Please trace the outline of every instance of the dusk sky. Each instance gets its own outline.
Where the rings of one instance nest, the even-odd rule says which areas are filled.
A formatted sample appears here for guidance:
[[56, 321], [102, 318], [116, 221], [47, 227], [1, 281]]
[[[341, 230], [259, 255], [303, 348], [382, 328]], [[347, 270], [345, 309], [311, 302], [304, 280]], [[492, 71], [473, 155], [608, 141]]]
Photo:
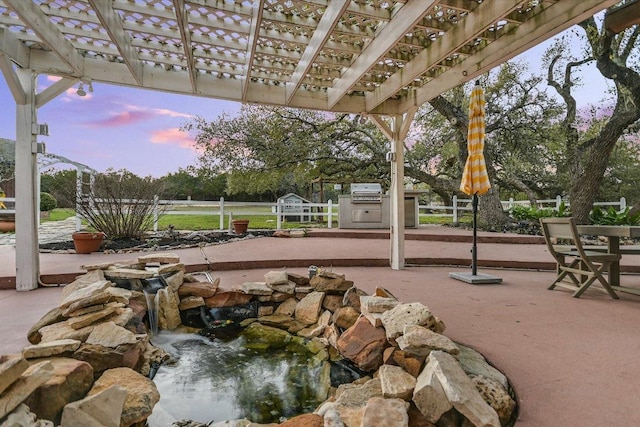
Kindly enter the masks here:
[[[39, 137], [39, 142], [44, 142], [48, 153], [59, 155], [84, 164], [101, 172], [109, 168], [126, 169], [138, 175], [159, 177], [196, 163], [197, 153], [194, 149], [193, 136], [178, 130], [192, 117], [199, 114], [208, 120], [214, 120], [223, 114], [234, 115], [240, 110], [240, 103], [95, 83], [93, 92], [82, 98], [76, 94], [76, 85], [38, 110], [38, 122], [48, 124], [50, 137]], [[0, 137], [15, 140], [15, 103], [3, 76], [0, 80]], [[606, 82], [597, 72], [588, 74], [587, 83], [577, 94], [578, 107], [599, 102], [605, 94]], [[530, 72], [540, 72], [540, 59], [548, 42], [517, 57], [530, 63]], [[39, 81], [39, 92], [50, 83]]]

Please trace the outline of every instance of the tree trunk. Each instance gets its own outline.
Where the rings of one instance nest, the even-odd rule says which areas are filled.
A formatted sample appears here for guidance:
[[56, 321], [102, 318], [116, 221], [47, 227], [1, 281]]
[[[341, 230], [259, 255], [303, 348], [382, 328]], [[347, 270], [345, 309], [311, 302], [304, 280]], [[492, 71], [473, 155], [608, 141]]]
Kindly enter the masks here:
[[508, 218], [503, 209], [499, 196], [499, 192], [492, 189], [489, 192], [479, 197], [478, 218], [478, 222], [481, 228], [491, 229], [491, 231], [502, 231], [502, 227], [506, 224]]

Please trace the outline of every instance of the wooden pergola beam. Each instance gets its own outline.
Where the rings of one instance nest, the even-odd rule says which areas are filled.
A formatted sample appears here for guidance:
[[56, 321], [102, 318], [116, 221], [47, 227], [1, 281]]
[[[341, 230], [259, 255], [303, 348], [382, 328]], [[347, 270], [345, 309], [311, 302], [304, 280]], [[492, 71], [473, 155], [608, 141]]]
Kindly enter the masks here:
[[618, 8], [609, 12], [606, 17], [604, 24], [606, 29], [617, 34], [634, 25], [640, 23], [640, 0], [635, 0], [635, 1], [625, 4]]

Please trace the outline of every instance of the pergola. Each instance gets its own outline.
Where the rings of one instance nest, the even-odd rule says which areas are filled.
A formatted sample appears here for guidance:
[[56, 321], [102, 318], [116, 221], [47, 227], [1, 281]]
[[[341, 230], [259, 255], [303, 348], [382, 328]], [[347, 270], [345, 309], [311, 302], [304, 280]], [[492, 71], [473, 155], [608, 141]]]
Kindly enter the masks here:
[[[37, 109], [72, 86], [97, 82], [243, 102], [361, 114], [371, 118], [390, 141], [391, 185], [391, 268], [398, 269], [404, 266], [404, 173], [403, 142], [418, 107], [438, 95], [485, 72], [588, 17], [614, 4], [618, 0], [0, 0], [0, 68], [16, 102], [16, 215], [16, 289], [25, 290], [37, 288], [39, 273], [36, 209], [37, 137], [46, 130], [37, 123]], [[36, 76], [44, 74], [62, 78], [36, 94]]]

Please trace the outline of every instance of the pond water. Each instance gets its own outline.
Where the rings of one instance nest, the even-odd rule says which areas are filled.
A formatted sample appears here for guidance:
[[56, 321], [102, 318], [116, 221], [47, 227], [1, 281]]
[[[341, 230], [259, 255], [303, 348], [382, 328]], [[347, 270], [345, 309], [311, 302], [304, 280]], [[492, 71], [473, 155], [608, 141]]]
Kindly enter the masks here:
[[279, 422], [296, 415], [313, 411], [327, 397], [329, 370], [328, 363], [319, 361], [298, 341], [292, 340], [281, 346], [269, 346], [239, 337], [227, 341], [186, 334], [170, 334], [163, 331], [153, 339], [155, 345], [161, 346], [178, 358], [177, 364], [160, 366], [154, 378], [161, 396], [159, 407], [177, 420], [187, 419], [205, 423], [246, 418], [257, 423]]

